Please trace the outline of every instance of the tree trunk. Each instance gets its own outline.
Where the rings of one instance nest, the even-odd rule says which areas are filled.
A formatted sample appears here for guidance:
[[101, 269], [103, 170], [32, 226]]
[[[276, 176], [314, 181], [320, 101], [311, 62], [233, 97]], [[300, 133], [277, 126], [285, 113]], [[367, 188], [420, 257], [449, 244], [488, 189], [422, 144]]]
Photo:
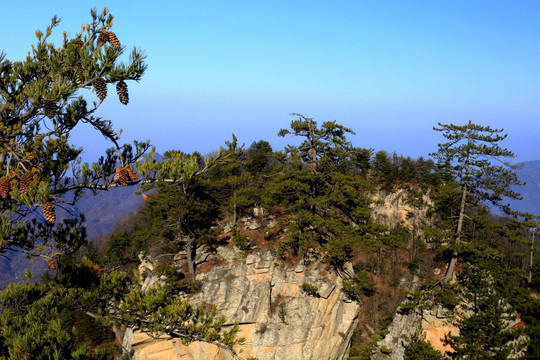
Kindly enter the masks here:
[[[469, 176], [470, 147], [470, 134], [468, 134], [468, 144], [467, 155], [465, 161], [465, 172], [461, 203], [460, 206], [460, 210], [457, 228], [457, 236], [455, 246], [459, 245], [461, 237], [461, 232], [463, 224], [465, 213], [465, 208], [467, 193], [467, 180]], [[450, 281], [454, 273], [455, 268], [457, 261], [458, 254], [456, 250], [454, 250], [453, 254], [448, 266], [447, 271], [443, 279], [443, 283]]]
[[[456, 246], [460, 243], [461, 233], [465, 212], [465, 207], [467, 192], [467, 185], [465, 184], [463, 188], [461, 203], [457, 229], [457, 237], [455, 242]], [[448, 282], [452, 278], [455, 268], [457, 261], [458, 254], [456, 250], [454, 250], [453, 254], [448, 266], [447, 271], [443, 279], [443, 282]]]
[[529, 265], [527, 277], [527, 283], [531, 285], [532, 279], [533, 268], [534, 256], [535, 237], [536, 231], [536, 226], [533, 230], [531, 243], [529, 255]]
[[191, 281], [195, 280], [194, 267], [195, 248], [193, 242], [194, 244], [194, 240], [191, 236], [187, 238], [186, 247], [187, 262], [188, 268], [188, 272], [190, 281]]
[[310, 150], [311, 163], [310, 166], [312, 172], [315, 173], [316, 173], [317, 163], [316, 148], [315, 150], [314, 145]]
[[317, 162], [317, 155], [316, 144], [317, 140], [316, 136], [315, 131], [312, 127], [311, 121], [309, 121], [308, 124], [309, 129], [308, 134], [308, 139], [310, 146], [309, 150], [310, 162], [310, 167], [312, 172], [316, 174]]

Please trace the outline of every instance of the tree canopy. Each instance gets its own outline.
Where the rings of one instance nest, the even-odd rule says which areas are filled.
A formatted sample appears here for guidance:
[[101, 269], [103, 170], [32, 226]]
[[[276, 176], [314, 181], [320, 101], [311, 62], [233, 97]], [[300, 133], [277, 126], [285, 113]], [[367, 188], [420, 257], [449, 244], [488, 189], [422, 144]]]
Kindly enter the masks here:
[[[9, 61], [5, 52], [0, 55], [0, 221], [0, 253], [10, 249], [31, 251], [35, 244], [22, 242], [30, 230], [28, 224], [16, 223], [39, 207], [48, 223], [52, 225], [56, 221], [55, 210], [56, 205], [75, 202], [84, 189], [106, 189], [112, 186], [123, 185], [136, 177], [129, 166], [149, 147], [147, 142], [119, 145], [119, 132], [114, 129], [112, 122], [99, 116], [97, 111], [106, 98], [108, 84], [115, 84], [120, 103], [127, 104], [129, 99], [127, 81], [140, 81], [146, 69], [145, 56], [141, 50], [133, 49], [126, 63], [121, 60], [126, 50], [112, 30], [114, 17], [105, 8], [100, 14], [95, 9], [91, 11], [91, 22], [82, 25], [80, 32], [71, 37], [64, 33], [63, 43], [58, 46], [48, 41], [61, 20], [55, 16], [45, 31], [36, 30], [37, 41], [23, 61]], [[79, 157], [83, 149], [70, 143], [70, 133], [82, 126], [88, 126], [98, 136], [105, 136], [113, 145], [93, 164], [82, 163]], [[95, 92], [94, 96], [87, 95], [90, 88]]]
[[[488, 203], [499, 208], [508, 214], [513, 213], [508, 204], [502, 203], [506, 198], [519, 199], [521, 195], [512, 189], [512, 185], [522, 185], [507, 160], [515, 157], [515, 154], [499, 145], [501, 141], [505, 139], [507, 135], [502, 135], [503, 129], [493, 129], [488, 126], [477, 125], [469, 121], [466, 125], [443, 124], [439, 123], [439, 127], [434, 127], [435, 131], [442, 132], [448, 142], [439, 144], [439, 151], [432, 154], [438, 161], [439, 165], [447, 175], [457, 183], [461, 193], [459, 215], [457, 223], [455, 243], [458, 247], [462, 239], [463, 222], [465, 218], [467, 205], [478, 203]], [[457, 249], [452, 256], [444, 281], [449, 281], [453, 274], [457, 260]]]

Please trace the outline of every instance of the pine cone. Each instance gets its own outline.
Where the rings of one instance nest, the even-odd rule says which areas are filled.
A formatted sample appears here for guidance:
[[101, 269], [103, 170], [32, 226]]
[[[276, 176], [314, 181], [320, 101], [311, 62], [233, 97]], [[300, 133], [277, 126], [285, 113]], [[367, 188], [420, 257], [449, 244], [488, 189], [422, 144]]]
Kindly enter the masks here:
[[118, 167], [120, 168], [116, 168], [115, 172], [114, 181], [116, 181], [120, 183], [123, 186], [127, 185], [129, 179], [129, 175], [128, 170], [124, 167]]
[[138, 178], [138, 177], [134, 171], [133, 171], [131, 167], [127, 167], [127, 169], [126, 167], [127, 171], [129, 179], [130, 180], [137, 180]]
[[50, 119], [51, 119], [56, 116], [58, 111], [58, 107], [55, 101], [53, 100], [45, 100], [43, 106], [44, 112], [46, 116]]
[[81, 61], [80, 60], [76, 62], [74, 66], [74, 70], [76, 78], [76, 84], [79, 85], [83, 84], [84, 82], [84, 74]]
[[35, 171], [30, 171], [20, 176], [19, 181], [19, 188], [20, 192], [26, 194], [29, 188], [35, 174]]
[[96, 93], [99, 99], [102, 101], [106, 98], [107, 94], [107, 85], [104, 79], [100, 78], [101, 77], [96, 77], [93, 81], [93, 86]]
[[72, 41], [72, 42], [75, 46], [80, 47], [82, 47], [84, 44], [82, 40], [80, 39], [82, 38], [77, 38]]
[[115, 33], [113, 32], [108, 32], [108, 39], [111, 44], [117, 49], [119, 50], [121, 49], [121, 45]]
[[51, 203], [50, 202], [46, 202], [42, 207], [43, 215], [46, 220], [47, 221], [54, 224], [56, 219], [55, 210], [55, 206]]
[[109, 32], [103, 31], [105, 32], [101, 32], [97, 40], [97, 41], [96, 45], [99, 47], [105, 44], [109, 41]]
[[10, 181], [10, 179], [6, 176], [0, 178], [0, 196], [5, 199], [8, 197], [11, 186]]
[[129, 101], [128, 87], [126, 83], [123, 81], [121, 81], [117, 83], [116, 88], [119, 99], [122, 104], [127, 105]]
[[20, 192], [26, 194], [33, 181], [35, 185], [45, 180], [41, 174], [38, 170], [34, 169], [22, 175], [19, 180], [19, 188]]
[[57, 269], [58, 267], [58, 261], [54, 258], [52, 258], [48, 260], [48, 269], [53, 270]]

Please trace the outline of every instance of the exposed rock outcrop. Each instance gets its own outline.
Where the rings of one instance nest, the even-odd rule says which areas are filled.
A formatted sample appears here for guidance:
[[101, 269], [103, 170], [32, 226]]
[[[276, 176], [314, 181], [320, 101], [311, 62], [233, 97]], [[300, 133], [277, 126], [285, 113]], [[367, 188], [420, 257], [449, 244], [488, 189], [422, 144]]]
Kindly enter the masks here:
[[[407, 313], [401, 313], [398, 309], [391, 324], [388, 328], [388, 334], [377, 344], [379, 349], [371, 358], [373, 360], [403, 360], [406, 348], [412, 340], [418, 337], [426, 341], [436, 350], [443, 354], [452, 351], [452, 347], [444, 341], [447, 335], [459, 335], [459, 330], [458, 323], [460, 316], [471, 316], [470, 311], [464, 311], [461, 303], [455, 312], [452, 312], [439, 305], [434, 304], [430, 307], [419, 309], [414, 309]], [[519, 314], [515, 313], [513, 320], [506, 323], [508, 329], [516, 327], [520, 322]], [[527, 342], [527, 337], [522, 335], [519, 339], [514, 342], [515, 344]], [[523, 354], [519, 351], [512, 353], [510, 358], [517, 358]], [[513, 311], [509, 305], [508, 310]]]
[[[349, 300], [343, 291], [343, 282], [339, 273], [317, 259], [303, 260], [297, 265], [285, 264], [268, 250], [257, 250], [247, 255], [231, 247], [218, 247], [215, 254], [210, 255], [197, 269], [196, 280], [201, 286], [199, 292], [186, 298], [194, 305], [216, 306], [219, 312], [230, 322], [229, 327], [235, 321], [240, 324], [240, 336], [248, 339], [240, 348], [242, 357], [260, 360], [289, 359], [300, 360], [305, 359], [338, 360], [347, 359], [347, 349], [358, 322], [360, 304]], [[211, 344], [195, 342], [185, 346], [180, 340], [167, 338], [153, 339], [144, 334], [127, 330], [123, 344], [124, 348], [133, 350], [135, 360], [189, 359], [228, 360], [232, 358], [229, 353]], [[381, 192], [374, 194], [372, 213], [375, 221], [391, 227], [401, 224], [407, 227], [416, 238], [422, 236], [427, 212], [431, 202], [428, 196], [404, 190], [387, 194]], [[258, 231], [262, 228], [273, 228], [274, 217], [266, 215], [265, 209], [255, 207], [253, 216], [240, 219], [237, 227], [244, 231]], [[309, 295], [301, 289], [304, 283], [317, 287], [317, 296]], [[405, 317], [401, 327], [396, 327], [395, 333], [399, 333], [416, 321]], [[145, 280], [146, 287], [159, 280], [155, 276]], [[185, 257], [180, 254], [174, 257], [177, 263], [185, 261]], [[225, 224], [223, 233], [230, 233], [232, 228]], [[350, 274], [354, 273], [350, 264], [345, 271]], [[153, 266], [145, 264], [149, 270]]]
[[[289, 266], [276, 259], [270, 251], [257, 251], [247, 255], [228, 247], [221, 247], [207, 259], [208, 267], [200, 266], [195, 279], [201, 284], [200, 291], [187, 299], [193, 304], [206, 306], [215, 305], [231, 324], [236, 320], [240, 325], [240, 335], [248, 340], [240, 347], [242, 357], [262, 360], [345, 359], [350, 339], [357, 324], [360, 304], [348, 300], [342, 289], [342, 279], [338, 273], [316, 259]], [[174, 339], [153, 339], [136, 332], [125, 337], [124, 346], [133, 349], [135, 360], [166, 359], [194, 359], [225, 360], [232, 359], [228, 353], [211, 344], [197, 342], [186, 346]], [[318, 287], [317, 296], [309, 295], [301, 289], [304, 283]]]
[[416, 311], [411, 311], [407, 313], [396, 312], [393, 320], [388, 329], [388, 334], [378, 344], [380, 351], [372, 356], [371, 360], [403, 360], [406, 348], [417, 335], [420, 335], [433, 346], [433, 348], [443, 353], [452, 348], [443, 342], [446, 334], [458, 334], [459, 330], [456, 326], [452, 318], [448, 317], [441, 307], [436, 307], [433, 309], [427, 309]]
[[395, 192], [387, 193], [380, 191], [374, 194], [373, 199], [374, 201], [371, 206], [373, 219], [375, 222], [380, 223], [392, 228], [399, 224], [401, 224], [409, 229], [414, 237], [424, 238], [424, 230], [429, 223], [428, 212], [433, 203], [427, 194], [423, 194], [418, 190], [414, 191], [402, 189]]

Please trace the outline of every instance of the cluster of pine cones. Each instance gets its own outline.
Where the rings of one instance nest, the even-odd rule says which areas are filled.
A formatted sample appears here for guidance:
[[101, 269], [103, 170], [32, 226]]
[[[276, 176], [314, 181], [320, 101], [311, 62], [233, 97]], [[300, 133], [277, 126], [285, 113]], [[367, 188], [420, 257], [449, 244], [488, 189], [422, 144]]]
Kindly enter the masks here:
[[96, 44], [98, 47], [104, 45], [108, 42], [112, 45], [117, 49], [119, 50], [121, 49], [121, 45], [115, 33], [114, 32], [106, 31], [102, 31], [99, 36]]
[[[97, 47], [102, 46], [109, 42], [112, 45], [119, 50], [121, 49], [121, 45], [115, 33], [108, 31], [101, 31], [97, 39]], [[103, 101], [107, 96], [107, 83], [102, 77], [97, 77], [92, 80], [92, 85], [100, 101]], [[122, 104], [127, 105], [129, 101], [128, 87], [124, 80], [117, 82], [116, 89], [119, 99]], [[57, 114], [58, 108], [55, 101], [49, 100], [45, 100], [43, 104], [45, 115], [51, 118]], [[84, 83], [84, 75], [82, 67], [81, 60], [77, 59], [74, 68], [76, 78], [76, 82], [79, 86]], [[79, 46], [83, 46], [84, 44], [80, 38], [73, 40], [73, 44]]]
[[[32, 183], [38, 184], [45, 181], [44, 177], [39, 171], [34, 169], [34, 170], [28, 172], [19, 177], [18, 182], [18, 188], [21, 193], [26, 194], [29, 188]], [[9, 191], [17, 189], [17, 183], [15, 182], [12, 183], [11, 179], [7, 176], [0, 177], [0, 197], [6, 200], [9, 196]], [[42, 205], [42, 209], [44, 217], [47, 221], [51, 223], [55, 223], [56, 218], [55, 211], [55, 206], [51, 202], [47, 202]]]
[[[107, 95], [107, 86], [106, 81], [102, 78], [96, 77], [92, 83], [94, 90], [101, 102], [105, 99]], [[119, 99], [122, 104], [127, 105], [129, 101], [128, 87], [126, 83], [122, 80], [117, 83], [116, 88]]]
[[[45, 181], [44, 177], [42, 175], [39, 171], [34, 169], [22, 175], [18, 179], [18, 188], [20, 192], [26, 194], [32, 182], [38, 184]], [[0, 177], [0, 197], [6, 199], [9, 195], [10, 190], [13, 190], [17, 188], [16, 182], [12, 183], [11, 179], [7, 176]]]
[[131, 167], [127, 166], [128, 167], [120, 167], [116, 168], [115, 173], [113, 180], [120, 183], [123, 186], [127, 185], [128, 181], [132, 181], [137, 179], [138, 178], [134, 171], [133, 171]]

